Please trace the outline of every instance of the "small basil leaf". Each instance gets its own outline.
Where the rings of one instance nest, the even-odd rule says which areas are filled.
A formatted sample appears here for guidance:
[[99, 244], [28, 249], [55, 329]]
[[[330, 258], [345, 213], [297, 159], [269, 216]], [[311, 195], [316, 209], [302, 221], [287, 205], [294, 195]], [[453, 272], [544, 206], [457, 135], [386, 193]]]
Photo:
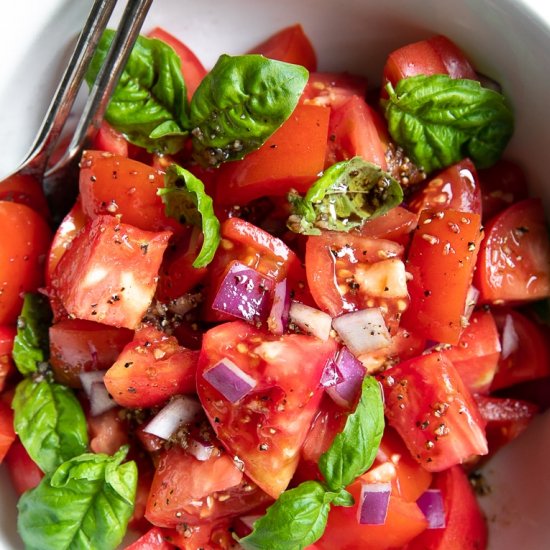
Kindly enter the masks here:
[[384, 411], [381, 391], [377, 381], [374, 377], [368, 376], [363, 380], [361, 397], [354, 412], [349, 415], [342, 431], [336, 435], [330, 448], [319, 458], [319, 468], [325, 479], [328, 488], [333, 491], [339, 491], [347, 486], [370, 467], [375, 458], [384, 430]]
[[481, 86], [479, 82], [465, 79], [453, 79], [447, 75], [420, 75], [400, 80], [394, 90], [391, 84], [386, 85], [390, 99], [382, 101], [390, 135], [418, 165], [428, 172], [448, 166], [466, 157], [470, 157], [478, 168], [489, 167], [499, 159], [513, 132], [514, 123], [512, 111], [505, 97], [498, 92]]
[[[106, 120], [132, 143], [145, 148], [150, 152], [176, 153], [182, 148], [189, 127], [187, 92], [181, 69], [181, 60], [170, 46], [159, 40], [139, 36], [136, 42], [113, 94], [105, 114]], [[86, 75], [87, 83], [92, 86], [109, 50], [115, 34], [111, 29], [104, 32]]]
[[40, 294], [26, 293], [21, 313], [18, 319], [16, 336], [14, 340], [13, 351], [13, 358], [16, 365], [21, 374], [25, 375], [37, 372], [39, 365], [48, 359], [49, 351], [49, 344], [48, 329], [51, 324], [52, 314], [46, 298]]
[[304, 198], [293, 192], [289, 196], [292, 212], [287, 224], [293, 232], [317, 236], [322, 230], [348, 231], [355, 227], [362, 225], [365, 220], [380, 216], [403, 201], [403, 192], [399, 183], [379, 167], [358, 157], [348, 160], [337, 163], [327, 169], [324, 173], [309, 189]]
[[355, 501], [352, 495], [346, 490], [342, 489], [338, 494], [336, 494], [332, 501], [333, 505], [345, 507], [350, 507], [354, 505]]
[[134, 461], [122, 463], [129, 449], [123, 447], [111, 457], [103, 454], [83, 454], [64, 463], [52, 474], [45, 477], [37, 487], [24, 493], [19, 501], [18, 530], [28, 550], [54, 550], [98, 548], [104, 550], [114, 549], [122, 542], [128, 522], [133, 512], [137, 480], [137, 469]]
[[313, 543], [321, 537], [325, 529], [331, 501], [334, 497], [333, 493], [328, 493], [322, 485], [315, 481], [307, 481], [293, 489], [283, 492], [276, 502], [268, 508], [266, 514], [255, 522], [253, 532], [238, 541], [245, 550], [300, 550]]
[[88, 443], [87, 427], [85, 417], [80, 404], [71, 389], [65, 386], [44, 380], [36, 382], [29, 377], [19, 383], [16, 389], [12, 405], [14, 412], [14, 427], [31, 458], [46, 473], [51, 473], [63, 462], [86, 451]]
[[250, 152], [260, 147], [282, 124], [292, 113], [307, 82], [308, 71], [303, 67], [269, 59], [259, 55], [230, 56], [222, 55], [211, 71], [202, 81], [191, 100], [191, 122], [194, 150], [197, 159], [204, 165], [217, 165], [224, 161], [241, 159]]
[[203, 183], [190, 172], [175, 164], [168, 166], [165, 176], [165, 187], [158, 190], [157, 194], [160, 195], [165, 206], [166, 215], [172, 217], [185, 224], [189, 224], [201, 227], [203, 234], [203, 244], [199, 254], [193, 263], [193, 267], [198, 268], [204, 267], [210, 263], [218, 247], [220, 240], [220, 224], [214, 212], [212, 199], [205, 191]]

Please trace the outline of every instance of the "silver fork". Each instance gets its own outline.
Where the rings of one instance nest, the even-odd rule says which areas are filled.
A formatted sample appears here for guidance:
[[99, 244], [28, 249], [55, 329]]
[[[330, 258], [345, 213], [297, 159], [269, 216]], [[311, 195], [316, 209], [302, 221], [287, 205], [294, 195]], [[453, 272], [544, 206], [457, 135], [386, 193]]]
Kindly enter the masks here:
[[77, 124], [70, 143], [57, 163], [49, 168], [48, 162], [64, 127], [91, 60], [115, 6], [118, 0], [95, 0], [79, 37], [73, 52], [30, 151], [18, 168], [13, 174], [28, 174], [41, 181], [50, 205], [56, 210], [63, 209], [63, 204], [67, 189], [61, 188], [61, 184], [65, 184], [65, 174], [70, 170], [86, 142], [91, 139], [99, 127], [111, 95], [119, 79], [151, 4], [153, 0], [128, 0], [110, 49], [103, 65], [92, 87]]

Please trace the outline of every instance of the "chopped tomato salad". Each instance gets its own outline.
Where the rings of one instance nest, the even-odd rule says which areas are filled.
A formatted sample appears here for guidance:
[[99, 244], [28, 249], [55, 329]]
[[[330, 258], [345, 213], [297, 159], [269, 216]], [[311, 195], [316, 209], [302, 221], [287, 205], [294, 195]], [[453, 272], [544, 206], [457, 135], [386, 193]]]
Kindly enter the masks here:
[[[550, 296], [550, 240], [541, 200], [527, 196], [523, 169], [502, 157], [512, 129], [513, 111], [503, 93], [482, 86], [473, 65], [447, 36], [434, 36], [389, 53], [379, 82], [369, 82], [361, 75], [322, 71], [323, 62], [299, 23], [275, 33], [241, 56], [222, 56], [210, 70], [176, 37], [160, 27], [139, 38], [91, 148], [82, 154], [76, 203], [52, 233], [47, 202], [36, 181], [10, 180], [0, 183], [0, 456], [19, 496], [18, 531], [26, 546], [45, 550], [76, 547], [91, 539], [99, 549], [119, 548], [128, 531], [136, 534], [127, 550], [212, 549], [467, 550], [487, 548], [488, 529], [469, 476], [478, 477], [477, 467], [524, 430], [545, 404], [529, 396], [529, 382], [550, 380], [548, 300]], [[485, 114], [470, 121], [465, 103]], [[113, 35], [108, 30], [101, 39], [107, 47]], [[137, 89], [149, 98], [142, 104]]]

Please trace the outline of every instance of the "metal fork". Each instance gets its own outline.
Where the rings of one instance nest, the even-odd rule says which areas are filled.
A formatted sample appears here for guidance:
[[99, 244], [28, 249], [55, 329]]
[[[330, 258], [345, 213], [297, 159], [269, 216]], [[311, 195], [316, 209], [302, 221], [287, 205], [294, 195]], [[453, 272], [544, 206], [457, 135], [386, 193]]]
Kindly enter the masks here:
[[51, 206], [60, 206], [56, 202], [65, 192], [60, 187], [66, 173], [81, 151], [87, 140], [91, 139], [99, 127], [111, 95], [119, 79], [151, 4], [153, 0], [128, 0], [108, 54], [87, 99], [70, 143], [58, 162], [49, 168], [48, 162], [69, 116], [78, 92], [102, 34], [106, 27], [117, 0], [94, 0], [86, 22], [79, 36], [73, 52], [30, 151], [14, 174], [28, 174], [41, 181], [45, 192]]

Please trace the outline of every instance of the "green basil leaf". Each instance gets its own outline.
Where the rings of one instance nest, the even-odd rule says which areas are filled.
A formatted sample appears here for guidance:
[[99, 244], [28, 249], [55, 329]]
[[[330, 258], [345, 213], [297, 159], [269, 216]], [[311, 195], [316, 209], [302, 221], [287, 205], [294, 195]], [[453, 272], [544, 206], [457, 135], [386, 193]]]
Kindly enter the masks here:
[[37, 372], [40, 363], [47, 361], [49, 354], [49, 339], [48, 332], [52, 316], [48, 301], [44, 296], [32, 293], [26, 293], [21, 313], [18, 319], [16, 336], [14, 340], [13, 351], [13, 359], [19, 371], [24, 375]]
[[282, 124], [292, 113], [307, 82], [308, 71], [300, 66], [269, 59], [259, 55], [230, 56], [222, 55], [211, 71], [202, 81], [191, 100], [191, 122], [194, 150], [197, 159], [204, 165], [217, 165], [224, 161], [241, 159], [250, 152], [260, 147]]
[[[113, 94], [105, 114], [106, 120], [132, 143], [145, 148], [150, 152], [158, 152], [173, 154], [181, 150], [189, 128], [187, 91], [181, 70], [181, 62], [179, 57], [170, 46], [159, 40], [140, 36], [136, 42]], [[92, 86], [109, 50], [115, 34], [111, 29], [104, 32], [86, 75], [87, 83]]]
[[320, 234], [321, 230], [348, 231], [363, 224], [365, 220], [380, 216], [403, 201], [403, 192], [399, 183], [379, 167], [358, 157], [348, 160], [337, 163], [327, 169], [324, 173], [309, 189], [304, 198], [295, 192], [289, 194], [289, 201], [293, 210], [286, 225], [294, 232], [312, 235]]
[[350, 507], [354, 505], [355, 503], [354, 497], [346, 490], [342, 489], [334, 498], [332, 501], [332, 504], [337, 506]]
[[499, 159], [513, 132], [514, 123], [512, 111], [505, 97], [496, 91], [482, 87], [478, 81], [451, 78], [447, 75], [419, 75], [400, 80], [395, 89], [388, 83], [389, 100], [382, 101], [391, 136], [419, 166], [428, 172], [448, 166], [466, 157], [470, 157], [478, 168], [489, 167]]
[[331, 501], [335, 498], [335, 494], [326, 491], [322, 485], [315, 481], [307, 481], [293, 489], [283, 492], [276, 502], [268, 508], [266, 514], [255, 522], [253, 532], [238, 541], [245, 550], [300, 550], [313, 543], [321, 537], [325, 529]]
[[319, 468], [325, 479], [328, 488], [334, 491], [339, 491], [347, 486], [370, 467], [374, 460], [384, 431], [384, 411], [381, 391], [377, 381], [374, 377], [368, 376], [363, 380], [361, 397], [355, 411], [348, 416], [343, 431], [337, 434], [329, 450], [322, 455], [319, 460]]
[[52, 474], [45, 477], [37, 487], [23, 494], [19, 501], [18, 530], [28, 550], [75, 550], [95, 548], [103, 550], [114, 549], [120, 544], [124, 536], [128, 522], [133, 512], [137, 480], [137, 469], [134, 461], [122, 463], [127, 453], [128, 448], [122, 447], [113, 457], [102, 454], [83, 454], [64, 463]]
[[14, 412], [14, 427], [27, 451], [33, 460], [46, 473], [51, 473], [62, 463], [86, 451], [88, 443], [86, 419], [79, 402], [70, 388], [59, 384], [49, 382], [43, 379], [37, 382], [29, 377], [19, 383], [16, 389], [12, 405]]
[[221, 239], [220, 234], [220, 224], [215, 214], [211, 197], [206, 194], [203, 183], [189, 171], [175, 164], [168, 166], [165, 176], [165, 187], [158, 190], [157, 194], [160, 195], [165, 206], [166, 215], [174, 218], [185, 224], [189, 224], [201, 227], [203, 234], [203, 244], [199, 254], [193, 263], [193, 267], [200, 268], [210, 263], [217, 249]]

